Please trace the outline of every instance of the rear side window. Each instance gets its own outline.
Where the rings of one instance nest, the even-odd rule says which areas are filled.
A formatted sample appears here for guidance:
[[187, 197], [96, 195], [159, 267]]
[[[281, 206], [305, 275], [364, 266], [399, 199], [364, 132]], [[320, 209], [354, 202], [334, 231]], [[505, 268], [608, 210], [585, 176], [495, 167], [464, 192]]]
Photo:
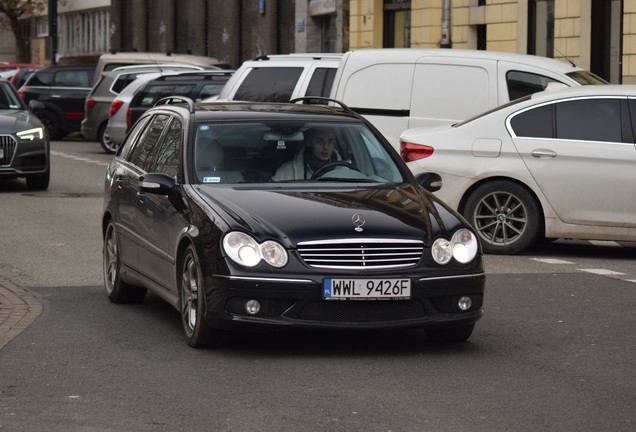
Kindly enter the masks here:
[[547, 105], [537, 108], [528, 110], [512, 118], [510, 124], [516, 136], [521, 137], [550, 138], [554, 138], [553, 115], [553, 105]]
[[519, 71], [509, 71], [506, 75], [506, 81], [509, 98], [511, 100], [517, 99], [524, 96], [545, 90], [549, 82], [560, 82], [551, 78], [532, 73]]
[[30, 86], [50, 86], [53, 81], [53, 72], [49, 71], [42, 71], [33, 74], [33, 76], [29, 79], [28, 84]]
[[245, 79], [244, 79], [234, 97], [235, 100], [253, 101], [262, 102], [289, 102], [303, 70], [303, 67], [269, 67], [265, 68], [253, 68]]
[[311, 79], [305, 96], [310, 96], [329, 97], [336, 72], [336, 68], [316, 68], [316, 69]]
[[118, 94], [127, 86], [132, 82], [138, 77], [138, 73], [133, 73], [129, 74], [122, 74], [118, 76], [111, 87], [111, 91]]

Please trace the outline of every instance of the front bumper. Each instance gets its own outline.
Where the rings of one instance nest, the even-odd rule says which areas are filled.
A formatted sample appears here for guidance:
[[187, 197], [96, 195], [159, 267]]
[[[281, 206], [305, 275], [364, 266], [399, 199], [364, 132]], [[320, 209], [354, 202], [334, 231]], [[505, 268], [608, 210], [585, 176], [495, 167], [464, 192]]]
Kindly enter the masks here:
[[[412, 291], [410, 300], [324, 300], [322, 296], [322, 279], [305, 278], [289, 279], [237, 277], [233, 276], [213, 276], [207, 285], [206, 294], [207, 305], [205, 318], [211, 326], [228, 330], [252, 332], [281, 330], [286, 328], [327, 329], [382, 329], [472, 324], [483, 316], [483, 298], [486, 275], [482, 272], [473, 274], [435, 277], [411, 278]], [[262, 305], [258, 314], [250, 315], [246, 310], [246, 303], [250, 300], [256, 300]], [[461, 296], [470, 296], [473, 305], [466, 311], [459, 310], [458, 301]]]
[[17, 142], [14, 138], [1, 140], [0, 147], [2, 157], [0, 157], [0, 177], [21, 177], [32, 174], [45, 173], [49, 168], [49, 146], [45, 140], [31, 141], [23, 141]]

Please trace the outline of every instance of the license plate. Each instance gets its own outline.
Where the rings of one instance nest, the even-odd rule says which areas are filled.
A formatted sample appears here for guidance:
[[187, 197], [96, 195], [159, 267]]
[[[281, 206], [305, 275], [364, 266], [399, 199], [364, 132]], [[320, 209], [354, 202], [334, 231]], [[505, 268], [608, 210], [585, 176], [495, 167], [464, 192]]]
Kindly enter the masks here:
[[411, 283], [410, 279], [342, 279], [326, 278], [323, 283], [323, 298], [329, 300], [365, 300], [388, 299], [407, 299], [411, 297]]

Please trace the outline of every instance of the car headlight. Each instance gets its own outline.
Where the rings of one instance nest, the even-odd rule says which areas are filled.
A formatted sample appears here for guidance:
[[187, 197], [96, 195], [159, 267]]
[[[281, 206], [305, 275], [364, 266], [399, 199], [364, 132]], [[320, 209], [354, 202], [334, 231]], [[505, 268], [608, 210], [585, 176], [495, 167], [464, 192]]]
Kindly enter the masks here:
[[431, 253], [434, 260], [439, 264], [447, 264], [453, 258], [463, 264], [467, 263], [474, 259], [478, 251], [478, 244], [475, 236], [469, 229], [460, 229], [454, 233], [450, 241], [443, 238], [439, 238], [433, 243]]
[[34, 140], [38, 140], [43, 139], [44, 135], [44, 129], [41, 127], [36, 127], [38, 128], [34, 128], [17, 132], [16, 134], [20, 139], [33, 141]]
[[276, 242], [268, 240], [260, 244], [250, 236], [241, 232], [231, 232], [224, 237], [223, 242], [223, 249], [232, 260], [239, 264], [249, 267], [253, 267], [259, 264], [261, 260], [274, 267], [280, 268], [286, 265], [288, 261], [288, 256], [284, 247]]

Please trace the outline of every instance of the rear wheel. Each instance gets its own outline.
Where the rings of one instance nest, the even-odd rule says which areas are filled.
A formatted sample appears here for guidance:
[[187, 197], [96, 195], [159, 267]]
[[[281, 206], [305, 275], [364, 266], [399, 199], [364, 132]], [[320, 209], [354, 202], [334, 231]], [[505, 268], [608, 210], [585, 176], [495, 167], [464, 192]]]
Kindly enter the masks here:
[[214, 329], [209, 325], [205, 319], [206, 302], [202, 271], [196, 252], [193, 246], [189, 245], [185, 252], [180, 268], [179, 288], [180, 292], [180, 308], [182, 317], [182, 321], [187, 343], [193, 347], [217, 347], [226, 345], [229, 340], [228, 334], [222, 330]]
[[111, 154], [115, 154], [119, 147], [115, 142], [111, 140], [107, 130], [107, 123], [104, 123], [100, 128], [98, 132], [98, 140], [100, 144], [106, 153]]
[[538, 204], [534, 196], [522, 186], [508, 181], [494, 181], [479, 186], [469, 197], [464, 208], [463, 214], [479, 235], [484, 252], [494, 254], [515, 254], [523, 251], [532, 245], [538, 238], [542, 224], [541, 215]]
[[142, 301], [145, 297], [147, 291], [146, 289], [130, 285], [122, 281], [121, 276], [121, 264], [119, 254], [119, 246], [114, 223], [111, 221], [108, 225], [104, 238], [103, 253], [103, 263], [104, 283], [107, 296], [111, 302], [118, 303], [137, 303]]

